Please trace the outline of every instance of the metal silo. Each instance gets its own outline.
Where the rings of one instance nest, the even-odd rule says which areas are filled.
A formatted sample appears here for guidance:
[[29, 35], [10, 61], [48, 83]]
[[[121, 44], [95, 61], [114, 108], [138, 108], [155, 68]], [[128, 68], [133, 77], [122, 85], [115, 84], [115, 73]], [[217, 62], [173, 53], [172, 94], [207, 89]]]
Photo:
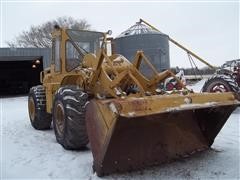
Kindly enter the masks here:
[[138, 23], [135, 24], [128, 29], [120, 34], [119, 36], [114, 39], [114, 49], [115, 53], [118, 53], [123, 55], [132, 62], [137, 50], [143, 50], [145, 55], [146, 55], [158, 71], [160, 71], [171, 68], [170, 67], [169, 52], [169, 39], [168, 35], [159, 32], [152, 29], [144, 24]]

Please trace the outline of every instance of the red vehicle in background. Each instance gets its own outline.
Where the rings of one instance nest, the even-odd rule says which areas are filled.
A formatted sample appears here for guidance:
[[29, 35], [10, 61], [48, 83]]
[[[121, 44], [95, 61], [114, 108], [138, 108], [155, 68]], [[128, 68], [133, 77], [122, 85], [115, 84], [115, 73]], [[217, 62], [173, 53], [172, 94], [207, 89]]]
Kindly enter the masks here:
[[206, 81], [202, 89], [203, 92], [227, 92], [229, 91], [240, 92], [239, 90], [240, 86], [240, 59], [238, 59], [234, 60], [228, 61], [225, 63], [218, 69], [217, 70], [214, 76], [213, 76]]

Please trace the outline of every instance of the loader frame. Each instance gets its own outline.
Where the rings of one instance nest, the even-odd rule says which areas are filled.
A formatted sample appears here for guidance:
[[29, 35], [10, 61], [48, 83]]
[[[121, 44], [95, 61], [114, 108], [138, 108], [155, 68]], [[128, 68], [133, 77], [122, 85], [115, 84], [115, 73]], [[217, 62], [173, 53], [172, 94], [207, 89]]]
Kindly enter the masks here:
[[[80, 66], [69, 72], [67, 70], [66, 55], [67, 51], [65, 43], [71, 39], [67, 33], [68, 29], [60, 29], [60, 28], [52, 33], [53, 39], [53, 44], [52, 53], [53, 51], [52, 62], [50, 68], [41, 73], [41, 81], [46, 88], [47, 110], [48, 114], [52, 112], [52, 107], [55, 93], [61, 86], [70, 85], [76, 85], [80, 87], [92, 97], [110, 97], [119, 98], [125, 96], [127, 94], [119, 89], [128, 76], [128, 81], [124, 83], [126, 87], [128, 82], [133, 84], [139, 88], [139, 92], [131, 95], [133, 97], [141, 97], [147, 94], [150, 95], [158, 94], [158, 84], [164, 81], [166, 78], [171, 77], [175, 78], [182, 88], [186, 89], [185, 85], [169, 70], [159, 73], [144, 54], [144, 51], [137, 51], [132, 65], [127, 59], [120, 55], [116, 55], [108, 56], [106, 50], [107, 34], [103, 32], [103, 43], [96, 55], [90, 53], [85, 55]], [[138, 71], [143, 60], [153, 72], [154, 76], [149, 79]], [[60, 39], [59, 47], [57, 48], [56, 39]], [[102, 94], [102, 92], [103, 87], [106, 93]], [[61, 51], [56, 52], [56, 48]], [[59, 55], [59, 60], [55, 57]], [[111, 78], [112, 74], [115, 78]], [[59, 65], [59, 68], [55, 67]]]

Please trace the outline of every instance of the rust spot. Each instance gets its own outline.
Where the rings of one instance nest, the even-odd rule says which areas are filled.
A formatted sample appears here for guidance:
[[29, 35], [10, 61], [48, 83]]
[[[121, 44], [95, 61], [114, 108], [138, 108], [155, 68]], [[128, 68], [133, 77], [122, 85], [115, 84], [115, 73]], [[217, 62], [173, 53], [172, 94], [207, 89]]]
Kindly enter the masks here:
[[143, 111], [148, 109], [148, 105], [147, 101], [140, 99], [142, 100], [136, 100], [138, 99], [135, 100], [130, 102], [129, 106], [130, 106], [133, 111]]

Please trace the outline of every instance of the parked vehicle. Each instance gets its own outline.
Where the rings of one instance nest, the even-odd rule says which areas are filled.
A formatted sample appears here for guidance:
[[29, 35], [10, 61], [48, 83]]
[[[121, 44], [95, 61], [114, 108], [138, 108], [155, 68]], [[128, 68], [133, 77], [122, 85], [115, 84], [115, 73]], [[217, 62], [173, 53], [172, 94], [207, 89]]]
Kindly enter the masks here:
[[238, 59], [234, 60], [228, 61], [222, 65], [219, 69], [217, 69], [215, 74], [206, 81], [202, 89], [203, 92], [227, 92], [231, 91], [235, 92], [239, 92], [240, 82], [240, 59]]
[[[196, 152], [208, 149], [213, 143], [215, 138], [230, 115], [240, 103], [234, 93], [195, 93], [187, 89], [183, 83], [169, 70], [159, 73], [154, 67], [142, 51], [137, 51], [135, 58], [132, 63], [120, 54], [107, 55], [107, 37], [109, 33], [64, 29], [56, 26], [53, 34], [53, 46], [52, 63], [50, 68], [41, 73], [41, 79], [42, 85], [32, 87], [29, 94], [28, 103], [29, 115], [32, 126], [36, 129], [49, 129], [53, 119], [53, 126], [57, 142], [61, 144], [65, 149], [76, 150], [83, 149], [90, 142], [91, 149], [93, 156], [93, 170], [100, 176], [116, 172], [130, 171], [174, 160]], [[182, 88], [173, 94], [166, 93], [162, 94], [158, 88], [158, 84], [173, 76]], [[141, 73], [140, 66], [144, 60], [153, 72], [154, 76], [149, 79]]]

